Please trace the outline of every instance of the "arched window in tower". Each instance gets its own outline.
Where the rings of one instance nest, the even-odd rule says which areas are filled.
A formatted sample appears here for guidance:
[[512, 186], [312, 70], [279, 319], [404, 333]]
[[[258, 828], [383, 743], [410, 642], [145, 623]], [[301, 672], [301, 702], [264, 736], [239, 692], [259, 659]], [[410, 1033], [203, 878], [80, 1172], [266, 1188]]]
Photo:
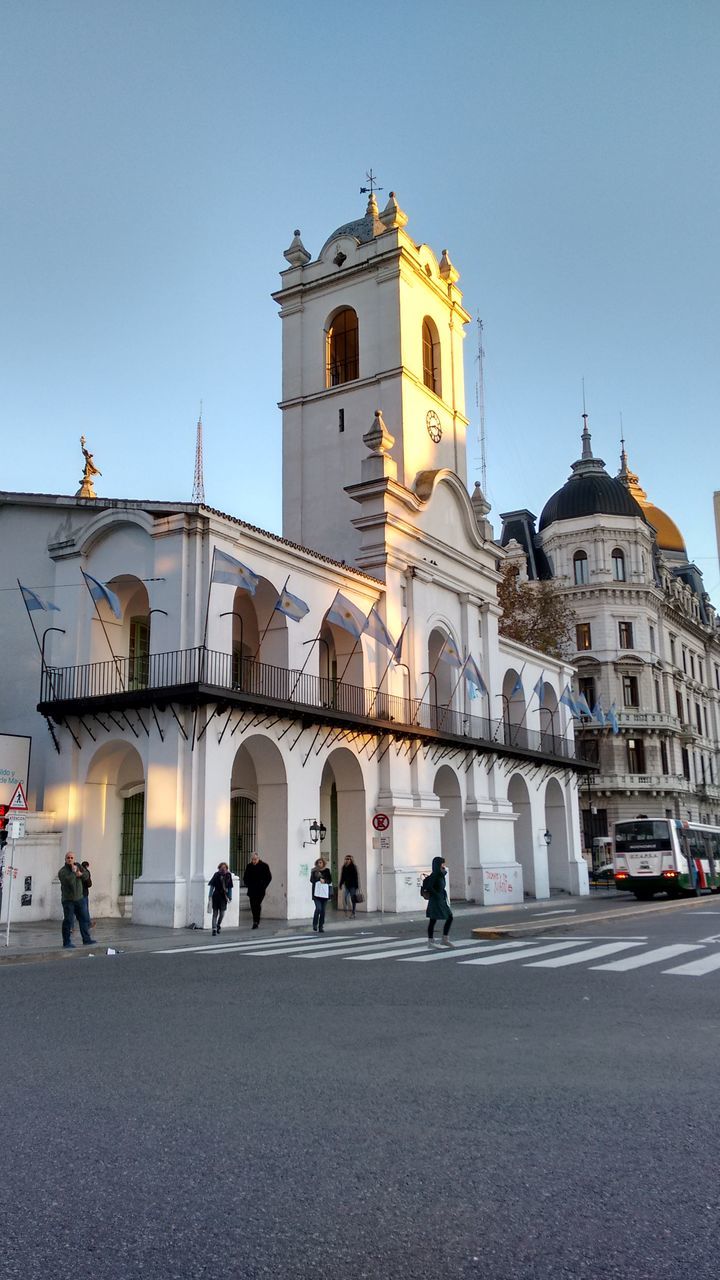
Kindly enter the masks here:
[[574, 581], [575, 585], [587, 585], [589, 581], [588, 561], [587, 554], [583, 551], [577, 551], [573, 556]]
[[346, 308], [335, 314], [326, 332], [326, 386], [333, 387], [357, 379], [359, 375], [359, 341], [358, 318], [356, 312], [350, 308]]
[[423, 321], [422, 330], [423, 380], [425, 385], [438, 396], [442, 395], [441, 380], [440, 343], [436, 327], [428, 317]]
[[613, 580], [620, 582], [626, 581], [626, 576], [625, 557], [623, 551], [616, 547], [612, 552], [612, 566]]

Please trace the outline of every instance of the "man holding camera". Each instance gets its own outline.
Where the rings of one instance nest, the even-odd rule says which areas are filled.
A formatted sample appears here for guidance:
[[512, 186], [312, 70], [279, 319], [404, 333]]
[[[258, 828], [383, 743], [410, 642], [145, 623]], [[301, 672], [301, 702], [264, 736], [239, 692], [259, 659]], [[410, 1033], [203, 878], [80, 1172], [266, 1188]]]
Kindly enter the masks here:
[[71, 939], [72, 928], [77, 920], [84, 945], [94, 944], [96, 940], [91, 937], [88, 916], [85, 906], [83, 891], [84, 880], [89, 880], [89, 872], [76, 862], [73, 852], [68, 852], [65, 857], [65, 861], [58, 873], [61, 889], [61, 898], [63, 910], [62, 935], [63, 947], [71, 949], [75, 947]]

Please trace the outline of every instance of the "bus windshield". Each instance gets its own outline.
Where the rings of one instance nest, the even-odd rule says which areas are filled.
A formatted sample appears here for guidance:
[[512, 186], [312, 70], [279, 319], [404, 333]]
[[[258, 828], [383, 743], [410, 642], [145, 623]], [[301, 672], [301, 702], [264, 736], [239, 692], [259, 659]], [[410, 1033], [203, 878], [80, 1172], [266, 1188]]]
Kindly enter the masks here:
[[615, 848], [618, 853], [635, 852], [668, 851], [672, 849], [670, 826], [667, 820], [640, 819], [633, 821], [618, 822], [615, 826]]

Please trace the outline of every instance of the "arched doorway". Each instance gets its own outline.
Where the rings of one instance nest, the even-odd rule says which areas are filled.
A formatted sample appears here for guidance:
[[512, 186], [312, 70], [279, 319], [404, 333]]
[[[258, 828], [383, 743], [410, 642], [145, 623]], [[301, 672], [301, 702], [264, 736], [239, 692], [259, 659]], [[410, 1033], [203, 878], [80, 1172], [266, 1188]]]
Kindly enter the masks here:
[[428, 727], [444, 727], [449, 730], [454, 728], [452, 712], [457, 699], [457, 690], [459, 686], [458, 676], [461, 664], [457, 658], [459, 648], [449, 632], [437, 627], [432, 630], [428, 639], [427, 664], [428, 688], [423, 700], [432, 707]]
[[442, 765], [436, 775], [433, 788], [445, 813], [441, 820], [441, 855], [445, 860], [448, 871], [448, 888], [451, 898], [457, 901], [466, 899], [466, 877], [462, 801], [459, 781], [454, 771], [448, 765]]
[[125, 742], [111, 741], [99, 748], [91, 759], [83, 789], [82, 850], [77, 856], [90, 862], [93, 884], [91, 892], [91, 909], [93, 917], [130, 913], [135, 881], [142, 875], [145, 822], [145, 778], [142, 760], [137, 750]]
[[503, 683], [502, 696], [504, 728], [505, 744], [523, 747], [527, 746], [526, 711], [526, 703], [521, 674], [516, 669], [512, 668], [506, 672]]
[[551, 837], [548, 847], [548, 864], [550, 888], [569, 889], [568, 843], [565, 798], [557, 779], [551, 778], [548, 782], [545, 794], [545, 814], [546, 830]]
[[521, 775], [516, 773], [511, 779], [508, 789], [508, 798], [517, 817], [514, 826], [515, 858], [522, 868], [524, 893], [537, 897], [535, 871], [531, 807], [527, 785]]
[[366, 839], [367, 819], [365, 784], [360, 764], [354, 754], [344, 747], [330, 753], [322, 772], [320, 792], [320, 819], [326, 828], [326, 836], [315, 856], [324, 856], [330, 863], [334, 886], [338, 885], [343, 860], [349, 853], [357, 865], [361, 888], [365, 895], [365, 910], [369, 908], [369, 898], [375, 899], [377, 886], [368, 882], [367, 851]]
[[230, 782], [230, 814], [228, 860], [233, 872], [241, 881], [251, 853], [255, 850], [270, 867], [273, 879], [266, 896], [263, 914], [271, 918], [285, 918], [287, 914], [288, 841], [287, 836], [287, 781], [284, 762], [276, 744], [266, 737], [255, 735], [240, 745], [234, 758]]
[[561, 729], [559, 724], [558, 701], [555, 689], [545, 680], [543, 687], [542, 705], [537, 709], [540, 723], [541, 749], [551, 752], [556, 752], [560, 750]]

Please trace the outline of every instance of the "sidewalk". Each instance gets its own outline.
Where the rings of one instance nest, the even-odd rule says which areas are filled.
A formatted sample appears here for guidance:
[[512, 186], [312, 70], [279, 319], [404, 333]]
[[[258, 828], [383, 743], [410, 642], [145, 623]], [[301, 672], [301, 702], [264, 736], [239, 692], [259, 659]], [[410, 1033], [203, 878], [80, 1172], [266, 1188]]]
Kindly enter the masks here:
[[[51, 960], [73, 961], [90, 956], [103, 956], [113, 951], [117, 953], [138, 953], [216, 945], [209, 925], [203, 929], [184, 928], [176, 929], [137, 925], [124, 918], [99, 918], [93, 930], [96, 945], [83, 945], [77, 929], [74, 936], [75, 950], [62, 948], [60, 919], [29, 924], [11, 923], [9, 948], [5, 944], [5, 926], [0, 927], [0, 965], [30, 963]], [[522, 904], [486, 907], [467, 904], [453, 907], [457, 930], [481, 923], [510, 922], [510, 916], [522, 919], [527, 912], [551, 912], [558, 907], [583, 914], [599, 902], [617, 901], [620, 896], [613, 890], [593, 891], [589, 897], [578, 898], [562, 893], [541, 901], [529, 900]], [[425, 928], [425, 903], [419, 902], [417, 910], [409, 913], [359, 913], [355, 920], [346, 919], [341, 913], [328, 913], [325, 933], [339, 935], [395, 926], [416, 924]], [[259, 934], [251, 932], [251, 916], [243, 912], [239, 927], [222, 929], [222, 941], [227, 943], [308, 933], [311, 928], [311, 914], [306, 919], [287, 921], [263, 918]], [[564, 923], [561, 916], [556, 924]]]

